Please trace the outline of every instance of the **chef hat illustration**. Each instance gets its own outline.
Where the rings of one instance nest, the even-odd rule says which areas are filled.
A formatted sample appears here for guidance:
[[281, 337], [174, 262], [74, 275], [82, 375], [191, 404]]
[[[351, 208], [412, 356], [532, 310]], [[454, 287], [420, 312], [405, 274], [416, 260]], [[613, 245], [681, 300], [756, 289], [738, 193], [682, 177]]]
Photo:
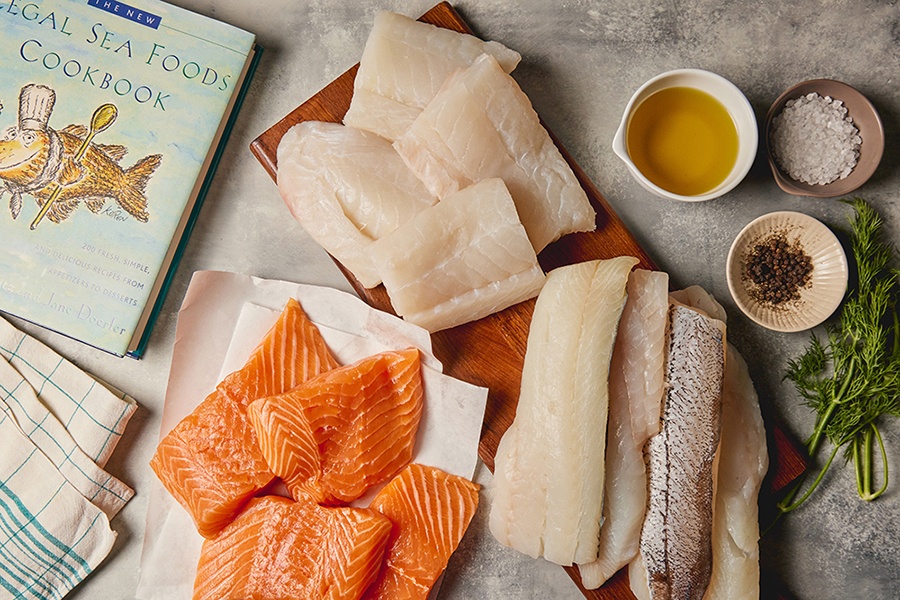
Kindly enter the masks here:
[[28, 84], [21, 89], [19, 100], [19, 113], [18, 124], [20, 130], [46, 130], [51, 113], [55, 103], [55, 92], [47, 86], [32, 84]]

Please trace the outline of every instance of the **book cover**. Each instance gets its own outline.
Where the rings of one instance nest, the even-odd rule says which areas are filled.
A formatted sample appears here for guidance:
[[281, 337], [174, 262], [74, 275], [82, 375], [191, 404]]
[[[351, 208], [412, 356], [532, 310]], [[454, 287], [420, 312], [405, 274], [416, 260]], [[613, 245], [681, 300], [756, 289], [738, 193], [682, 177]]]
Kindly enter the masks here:
[[0, 209], [0, 310], [118, 355], [140, 355], [162, 296], [196, 214], [218, 157], [218, 150], [242, 97], [242, 87], [254, 65], [255, 37], [246, 31], [156, 0], [4, 0], [0, 0]]

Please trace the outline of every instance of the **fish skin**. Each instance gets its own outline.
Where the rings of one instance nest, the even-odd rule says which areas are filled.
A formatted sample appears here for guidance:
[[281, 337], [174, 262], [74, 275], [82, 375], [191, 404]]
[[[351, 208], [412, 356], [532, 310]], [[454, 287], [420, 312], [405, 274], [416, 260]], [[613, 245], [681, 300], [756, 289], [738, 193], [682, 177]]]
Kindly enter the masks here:
[[568, 233], [594, 230], [596, 214], [578, 180], [542, 125], [527, 96], [491, 55], [481, 55], [469, 68], [458, 70], [449, 76], [433, 99], [404, 134], [393, 143], [405, 162], [433, 194], [441, 199], [482, 179], [498, 177], [504, 180], [516, 205], [517, 211], [536, 253], [553, 241]]
[[725, 327], [723, 323], [681, 305], [672, 305], [670, 312], [670, 333], [667, 363], [667, 392], [663, 407], [662, 430], [648, 441], [646, 448], [648, 475], [648, 505], [640, 542], [640, 552], [652, 600], [701, 600], [708, 586], [712, 569], [712, 523], [713, 463], [719, 443], [721, 423], [721, 395], [725, 365]]
[[374, 510], [348, 507], [332, 508], [321, 507], [308, 500], [296, 502], [280, 497], [268, 496], [253, 499], [236, 519], [214, 538], [204, 541], [194, 583], [193, 600], [293, 600], [304, 598], [343, 600], [358, 600], [378, 574], [392, 525], [388, 519]]
[[365, 46], [354, 81], [354, 91], [349, 108], [343, 120], [346, 125], [368, 130], [392, 141], [404, 133], [438, 91], [443, 82], [456, 68], [467, 67], [483, 53], [489, 53], [497, 59], [507, 73], [512, 71], [521, 59], [519, 54], [497, 42], [481, 40], [473, 36], [421, 22], [399, 14], [383, 11], [377, 14]]
[[605, 438], [607, 419], [607, 381], [617, 324], [625, 301], [625, 290], [628, 274], [638, 260], [630, 256], [601, 261], [589, 261], [552, 270], [534, 308], [522, 374], [522, 384], [514, 421], [501, 439], [495, 458], [493, 499], [490, 515], [490, 530], [498, 541], [528, 555], [564, 565], [587, 563], [596, 559], [602, 514], [604, 475]]
[[248, 417], [254, 429], [261, 451], [273, 473], [282, 478], [295, 499], [306, 496], [321, 504], [345, 504], [357, 499], [373, 486], [389, 480], [402, 470], [411, 460], [417, 432], [424, 406], [424, 393], [418, 348], [411, 348], [401, 351], [387, 351], [323, 373], [285, 393], [256, 400], [248, 406]]
[[382, 280], [369, 252], [372, 242], [388, 234], [426, 208], [438, 202], [407, 168], [388, 141], [372, 133], [335, 123], [308, 121], [296, 125], [287, 131], [278, 145], [278, 189], [288, 209], [310, 236], [345, 267], [367, 288], [375, 287]]
[[[147, 155], [126, 170], [118, 164], [125, 152], [122, 146], [107, 146], [91, 143], [80, 162], [76, 162], [74, 158], [88, 130], [83, 126], [70, 125], [61, 130], [31, 131], [35, 138], [26, 148], [34, 153], [24, 162], [13, 161], [13, 156], [22, 156], [21, 152], [26, 150], [21, 131], [11, 140], [8, 128], [5, 139], [0, 140], [0, 180], [12, 194], [11, 213], [15, 219], [21, 208], [21, 196], [26, 193], [32, 196], [39, 207], [43, 206], [52, 194], [54, 181], [63, 188], [47, 215], [48, 220], [58, 223], [67, 218], [83, 201], [94, 213], [98, 212], [108, 200], [112, 200], [139, 222], [148, 222], [150, 215], [147, 209], [146, 187], [153, 174], [162, 162], [162, 154]], [[58, 167], [49, 174], [43, 174], [50, 161], [59, 161]], [[0, 186], [0, 197], [5, 189]]]
[[610, 392], [603, 524], [601, 529], [598, 560], [578, 566], [582, 584], [587, 589], [597, 589], [637, 555], [646, 506], [647, 478], [643, 455], [643, 447], [648, 438], [659, 430], [661, 404], [664, 393], [664, 376], [668, 306], [668, 277], [665, 273], [637, 269], [631, 273], [626, 287], [627, 299], [620, 321], [610, 369]]
[[433, 332], [481, 318], [537, 295], [546, 278], [516, 213], [515, 206], [502, 180], [494, 178], [482, 181], [451, 196], [423, 211], [392, 233], [371, 245], [371, 257], [378, 265], [394, 310], [405, 319]]
[[396, 599], [425, 600], [437, 579], [446, 568], [450, 557], [461, 541], [478, 507], [480, 486], [464, 478], [444, 472], [436, 468], [413, 463], [408, 466], [375, 496], [369, 506], [389, 518], [393, 525], [381, 571], [364, 596], [364, 600], [392, 600]]

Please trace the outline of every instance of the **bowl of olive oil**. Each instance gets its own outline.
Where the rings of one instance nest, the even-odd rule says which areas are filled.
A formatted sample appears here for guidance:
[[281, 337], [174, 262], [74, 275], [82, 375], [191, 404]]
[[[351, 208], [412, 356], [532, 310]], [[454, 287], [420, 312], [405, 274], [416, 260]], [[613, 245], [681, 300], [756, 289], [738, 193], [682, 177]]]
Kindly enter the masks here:
[[698, 69], [680, 69], [660, 74], [644, 84], [630, 99], [613, 142], [614, 152], [624, 161], [635, 178], [642, 186], [656, 195], [682, 201], [705, 201], [721, 196], [739, 184], [750, 170], [756, 155], [759, 137], [755, 114], [745, 95], [731, 82], [715, 73]]

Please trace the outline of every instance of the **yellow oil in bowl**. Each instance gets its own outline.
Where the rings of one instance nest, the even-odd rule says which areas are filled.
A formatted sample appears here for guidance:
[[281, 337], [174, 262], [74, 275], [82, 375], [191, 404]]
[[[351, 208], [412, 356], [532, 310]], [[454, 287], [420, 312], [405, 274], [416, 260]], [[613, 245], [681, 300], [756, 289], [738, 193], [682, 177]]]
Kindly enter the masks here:
[[644, 176], [657, 186], [669, 192], [685, 196], [694, 196], [704, 194], [716, 188], [727, 178], [735, 165], [738, 153], [738, 134], [732, 118], [724, 106], [710, 94], [691, 87], [671, 87], [657, 91], [645, 99], [633, 112], [626, 130], [626, 147], [631, 160]]

